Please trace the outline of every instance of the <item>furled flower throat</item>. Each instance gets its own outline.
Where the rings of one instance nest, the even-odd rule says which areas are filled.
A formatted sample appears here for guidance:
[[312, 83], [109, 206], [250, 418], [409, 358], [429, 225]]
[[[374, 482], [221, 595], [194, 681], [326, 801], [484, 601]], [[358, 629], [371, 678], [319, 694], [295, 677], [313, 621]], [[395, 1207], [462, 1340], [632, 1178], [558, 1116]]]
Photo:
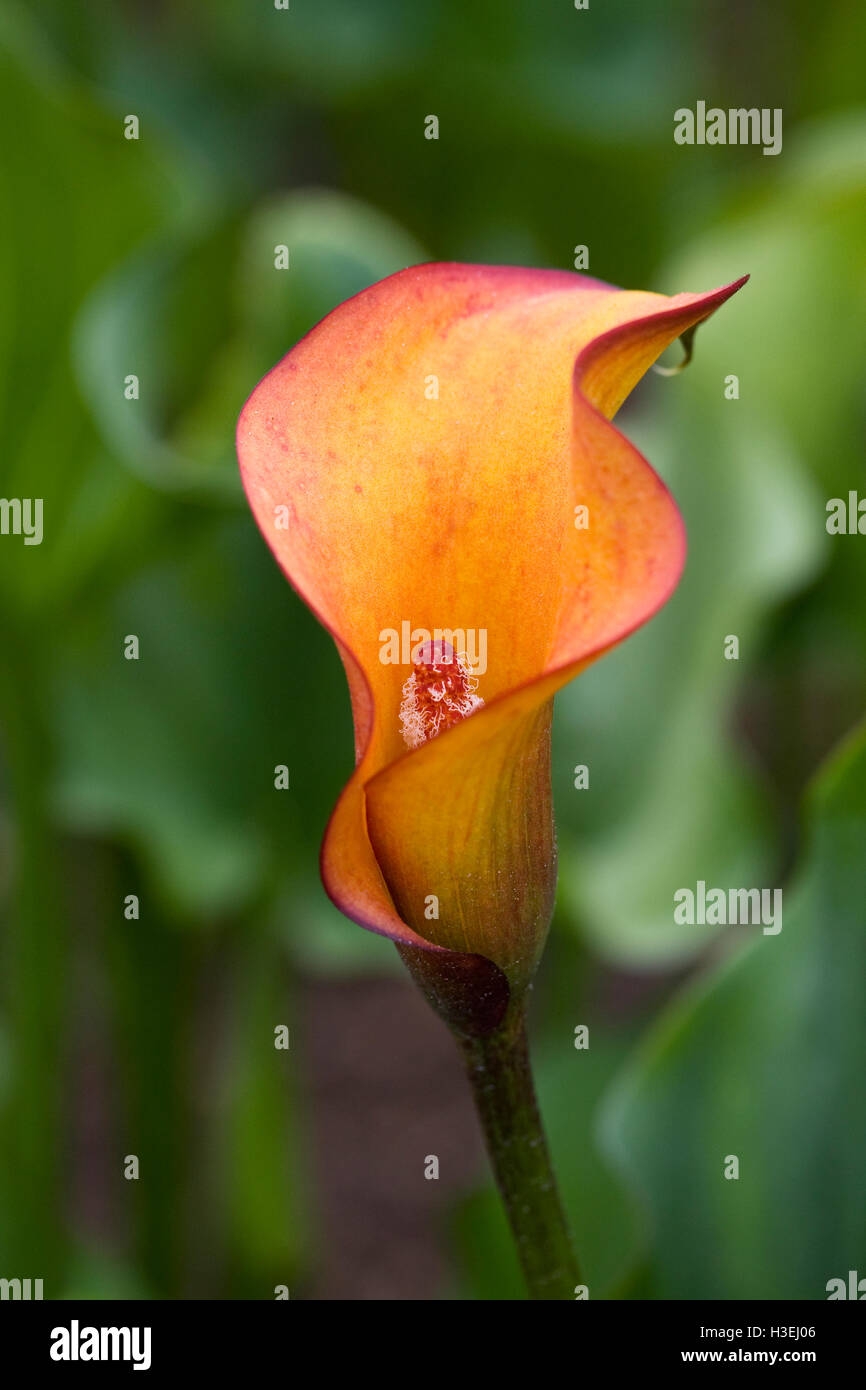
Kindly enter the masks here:
[[472, 675], [466, 656], [455, 651], [449, 643], [440, 639], [422, 643], [415, 656], [413, 672], [403, 685], [400, 711], [401, 731], [408, 748], [414, 749], [443, 733], [483, 706], [484, 701], [475, 694], [479, 680]]

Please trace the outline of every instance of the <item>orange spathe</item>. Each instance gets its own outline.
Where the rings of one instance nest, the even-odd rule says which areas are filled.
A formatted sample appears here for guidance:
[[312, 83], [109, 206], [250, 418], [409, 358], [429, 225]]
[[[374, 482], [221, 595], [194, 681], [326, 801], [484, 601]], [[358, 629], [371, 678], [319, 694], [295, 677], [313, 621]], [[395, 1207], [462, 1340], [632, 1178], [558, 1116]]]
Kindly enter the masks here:
[[[491, 963], [511, 992], [524, 988], [538, 960], [552, 907], [556, 852], [550, 803], [549, 736], [552, 696], [577, 672], [652, 616], [676, 586], [686, 552], [681, 518], [663, 483], [608, 419], [667, 344], [709, 315], [744, 282], [705, 294], [661, 295], [620, 290], [573, 273], [434, 263], [393, 275], [340, 306], [302, 340], [256, 388], [239, 418], [238, 451], [246, 493], [259, 526], [291, 583], [335, 638], [347, 672], [355, 724], [357, 764], [328, 826], [322, 854], [324, 886], [349, 917], [396, 940], [415, 962], [448, 953], [457, 976], [472, 957]], [[485, 633], [486, 670], [478, 676], [479, 708], [456, 726], [409, 751], [401, 734], [400, 704], [410, 667], [383, 659], [383, 634], [410, 622], [413, 630]], [[575, 526], [577, 507], [587, 507], [586, 526]]]

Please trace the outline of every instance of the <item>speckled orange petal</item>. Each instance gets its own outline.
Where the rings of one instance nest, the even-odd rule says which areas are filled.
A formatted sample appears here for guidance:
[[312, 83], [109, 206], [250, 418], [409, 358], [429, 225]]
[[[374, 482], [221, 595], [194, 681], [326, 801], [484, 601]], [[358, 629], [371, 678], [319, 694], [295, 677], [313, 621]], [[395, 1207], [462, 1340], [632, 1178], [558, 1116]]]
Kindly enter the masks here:
[[[350, 681], [358, 764], [331, 818], [321, 867], [327, 890], [346, 915], [410, 948], [490, 961], [514, 989], [531, 974], [549, 916], [554, 857], [547, 758], [550, 702], [559, 685], [653, 614], [675, 587], [685, 551], [677, 509], [651, 468], [606, 419], [669, 342], [706, 317], [743, 282], [706, 295], [663, 296], [625, 291], [570, 273], [445, 264], [416, 267], [379, 283], [333, 311], [259, 385], [240, 416], [238, 446], [244, 485], [257, 521], [290, 581], [336, 638]], [[399, 708], [408, 667], [382, 661], [383, 633], [411, 629], [485, 632], [488, 663], [477, 688], [486, 705], [462, 724], [410, 753], [400, 737]], [[574, 526], [577, 507], [586, 507], [587, 527]], [[439, 900], [439, 917], [429, 918], [430, 895]]]

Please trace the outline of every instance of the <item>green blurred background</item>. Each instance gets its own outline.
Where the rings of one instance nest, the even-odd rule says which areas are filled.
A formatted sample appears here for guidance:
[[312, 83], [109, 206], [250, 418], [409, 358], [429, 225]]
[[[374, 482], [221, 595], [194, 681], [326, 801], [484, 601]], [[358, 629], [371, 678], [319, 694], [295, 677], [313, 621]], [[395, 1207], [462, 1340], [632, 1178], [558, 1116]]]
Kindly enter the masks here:
[[[447, 259], [572, 268], [575, 245], [588, 245], [590, 274], [632, 288], [703, 291], [750, 271], [751, 282], [697, 337], [695, 362], [678, 378], [647, 377], [619, 420], [673, 488], [689, 527], [690, 559], [677, 596], [658, 618], [559, 696], [553, 764], [562, 864], [556, 922], [534, 995], [533, 1036], [553, 1148], [593, 1298], [825, 1298], [828, 1279], [866, 1270], [866, 741], [866, 536], [828, 536], [825, 502], [865, 486], [866, 9], [851, 3], [595, 0], [581, 13], [567, 1], [292, 0], [286, 12], [267, 1], [0, 4], [0, 372], [3, 496], [44, 498], [44, 543], [0, 536], [2, 1012], [0, 1016], [0, 1277], [43, 1277], [46, 1297], [267, 1298], [356, 1299], [521, 1298], [521, 1285], [450, 1039], [410, 986], [391, 946], [341, 919], [317, 882], [317, 844], [352, 760], [348, 701], [336, 652], [279, 575], [242, 500], [233, 449], [234, 420], [255, 382], [316, 321], [349, 294], [415, 261]], [[701, 879], [719, 887], [785, 884], [781, 935], [672, 925], [672, 893]], [[784, 148], [675, 146], [673, 111], [697, 102], [784, 109]], [[274, 271], [277, 243], [290, 246], [291, 270]], [[590, 789], [574, 790], [573, 768], [590, 765]], [[290, 790], [274, 790], [275, 765], [289, 765]], [[426, 115], [439, 116], [440, 140], [424, 140]], [[423, 1178], [428, 1154], [440, 1157], [439, 1182]], [[722, 657], [727, 635], [739, 636], [739, 661]], [[589, 1050], [574, 1049], [577, 1025], [590, 1026]], [[139, 140], [123, 138], [127, 115], [139, 116]], [[139, 660], [123, 658], [127, 635], [139, 637]], [[739, 1180], [722, 1176], [729, 1154], [739, 1156]]]

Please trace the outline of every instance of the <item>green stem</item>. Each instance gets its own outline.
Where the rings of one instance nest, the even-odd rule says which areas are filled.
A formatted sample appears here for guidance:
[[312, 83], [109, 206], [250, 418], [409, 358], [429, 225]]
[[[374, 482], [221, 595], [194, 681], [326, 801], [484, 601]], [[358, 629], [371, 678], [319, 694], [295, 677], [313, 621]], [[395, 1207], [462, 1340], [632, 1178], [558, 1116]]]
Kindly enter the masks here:
[[534, 1090], [523, 1011], [494, 1033], [483, 1038], [459, 1038], [494, 1174], [504, 1203], [531, 1298], [537, 1300], [573, 1300], [580, 1277], [550, 1159]]

